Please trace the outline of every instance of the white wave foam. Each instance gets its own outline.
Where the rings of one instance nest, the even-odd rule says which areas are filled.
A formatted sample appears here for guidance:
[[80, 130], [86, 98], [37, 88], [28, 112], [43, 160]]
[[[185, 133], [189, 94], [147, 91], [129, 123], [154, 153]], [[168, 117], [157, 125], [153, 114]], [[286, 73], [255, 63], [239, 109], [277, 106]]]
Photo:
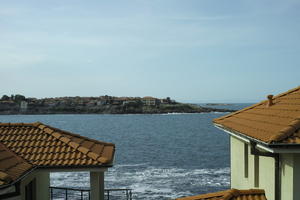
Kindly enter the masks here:
[[224, 112], [212, 111], [214, 112], [210, 112], [208, 113], [221, 114], [225, 114], [223, 115], [228, 114], [231, 112]]
[[[166, 167], [158, 167], [148, 166], [145, 164], [123, 165], [117, 165], [106, 172], [105, 179], [106, 188], [132, 188], [135, 199], [165, 199], [174, 198], [187, 195], [196, 195], [190, 192], [190, 188], [225, 187], [229, 187], [230, 182], [229, 180], [230, 168], [206, 169], [189, 169]], [[75, 172], [73, 173], [51, 173], [51, 186], [68, 186], [89, 188], [89, 172]]]
[[149, 165], [149, 163], [148, 163], [142, 163], [138, 164], [119, 164], [114, 166], [114, 168], [129, 167], [145, 166]]

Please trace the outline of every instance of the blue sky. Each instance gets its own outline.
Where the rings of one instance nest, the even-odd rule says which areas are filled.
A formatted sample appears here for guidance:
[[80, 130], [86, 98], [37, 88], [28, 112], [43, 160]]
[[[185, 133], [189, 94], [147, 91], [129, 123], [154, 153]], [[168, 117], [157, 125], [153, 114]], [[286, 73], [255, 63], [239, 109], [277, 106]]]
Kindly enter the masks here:
[[277, 94], [300, 85], [300, 3], [296, 0], [184, 0], [121, 0], [117, 1], [83, 0], [20, 1], [11, 0], [9, 1], [0, 1], [0, 73], [1, 95], [18, 93], [33, 97], [78, 96], [97, 96], [101, 95], [128, 96], [147, 96], [164, 97], [169, 96], [179, 101], [190, 102], [254, 102], [264, 99], [267, 94]]

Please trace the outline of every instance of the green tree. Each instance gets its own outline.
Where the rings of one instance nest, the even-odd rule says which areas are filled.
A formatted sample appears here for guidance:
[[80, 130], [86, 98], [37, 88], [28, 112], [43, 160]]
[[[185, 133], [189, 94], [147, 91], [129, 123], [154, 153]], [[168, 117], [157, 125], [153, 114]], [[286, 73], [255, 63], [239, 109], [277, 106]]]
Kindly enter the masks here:
[[1, 99], [2, 101], [6, 101], [10, 100], [10, 97], [6, 95], [3, 95]]
[[25, 96], [18, 94], [17, 93], [14, 97], [14, 101], [16, 102], [20, 102], [26, 100]]

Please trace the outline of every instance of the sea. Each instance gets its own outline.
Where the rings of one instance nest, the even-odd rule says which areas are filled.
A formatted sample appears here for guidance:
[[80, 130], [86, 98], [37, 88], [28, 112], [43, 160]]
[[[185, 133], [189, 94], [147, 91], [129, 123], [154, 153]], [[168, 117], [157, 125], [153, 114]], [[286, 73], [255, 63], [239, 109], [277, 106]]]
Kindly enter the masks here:
[[[120, 115], [98, 114], [69, 114], [47, 115], [0, 115], [0, 122], [34, 122], [39, 121], [48, 125], [72, 132], [95, 139], [114, 143], [116, 146], [116, 151], [114, 165], [105, 174], [105, 189], [124, 188], [132, 189], [133, 199], [140, 200], [166, 200], [181, 197], [195, 195], [228, 189], [230, 186], [230, 172], [229, 139], [228, 134], [214, 127], [211, 121], [215, 118], [220, 117], [228, 113], [210, 112], [212, 113], [184, 114], [175, 113], [165, 114], [124, 114]], [[56, 187], [89, 188], [89, 172], [58, 172], [50, 174], [51, 185]], [[239, 110], [252, 104], [245, 103], [243, 104], [228, 104], [216, 105], [198, 104], [201, 106], [231, 109]]]

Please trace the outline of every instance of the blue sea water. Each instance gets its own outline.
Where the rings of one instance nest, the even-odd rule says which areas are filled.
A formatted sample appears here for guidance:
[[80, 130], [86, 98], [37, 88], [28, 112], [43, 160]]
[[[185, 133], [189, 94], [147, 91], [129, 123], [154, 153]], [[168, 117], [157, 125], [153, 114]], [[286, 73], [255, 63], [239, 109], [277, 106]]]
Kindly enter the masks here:
[[[134, 115], [22, 115], [4, 115], [0, 116], [0, 122], [33, 122], [38, 121], [58, 128], [76, 133], [99, 140], [116, 143], [115, 165], [106, 172], [105, 180], [106, 182], [106, 188], [129, 188], [133, 189], [134, 199], [172, 199], [178, 197], [190, 195], [194, 195], [226, 189], [230, 187], [229, 142], [229, 138], [227, 134], [215, 128], [212, 123], [212, 119], [219, 117], [228, 113], [202, 113], [198, 114], [166, 114], [144, 115], [140, 114]], [[87, 172], [75, 172], [71, 173], [51, 173], [51, 186], [89, 187], [89, 176]], [[230, 109], [240, 109], [250, 104], [232, 104], [224, 107]]]

